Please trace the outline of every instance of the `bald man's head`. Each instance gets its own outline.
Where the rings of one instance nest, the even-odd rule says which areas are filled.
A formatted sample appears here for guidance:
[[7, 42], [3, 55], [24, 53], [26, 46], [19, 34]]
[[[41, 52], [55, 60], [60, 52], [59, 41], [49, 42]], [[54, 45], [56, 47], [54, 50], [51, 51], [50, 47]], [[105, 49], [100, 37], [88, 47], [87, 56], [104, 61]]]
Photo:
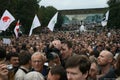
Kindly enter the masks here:
[[107, 57], [106, 58], [110, 59], [111, 57], [113, 59], [114, 56], [113, 55], [110, 51], [105, 50], [101, 51], [100, 55], [101, 54], [103, 54]]
[[111, 65], [111, 64], [113, 61], [113, 55], [110, 51], [104, 50], [100, 52], [98, 59], [98, 65], [102, 66]]

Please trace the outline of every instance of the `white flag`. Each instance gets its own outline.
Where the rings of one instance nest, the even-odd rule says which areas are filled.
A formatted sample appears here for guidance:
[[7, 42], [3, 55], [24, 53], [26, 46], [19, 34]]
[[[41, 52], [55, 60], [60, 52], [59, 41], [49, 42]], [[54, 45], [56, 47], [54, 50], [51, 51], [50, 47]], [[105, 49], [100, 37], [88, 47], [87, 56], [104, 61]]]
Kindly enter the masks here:
[[101, 22], [101, 23], [103, 27], [107, 25], [109, 15], [109, 11], [107, 11], [105, 15], [105, 19], [102, 21]]
[[107, 11], [105, 15], [105, 19], [107, 22], [109, 15], [109, 11]]
[[31, 28], [29, 34], [29, 36], [31, 36], [33, 29], [37, 28], [37, 27], [41, 26], [41, 25], [37, 16], [38, 15], [35, 15]]
[[5, 11], [2, 16], [0, 22], [0, 30], [4, 30], [5, 31], [15, 19], [10, 13], [8, 10], [5, 10]]
[[101, 23], [103, 27], [107, 25], [107, 21], [105, 20], [101, 22]]
[[18, 38], [19, 28], [20, 27], [19, 20], [18, 21], [16, 24], [15, 29], [14, 27], [14, 32], [16, 36], [16, 38]]
[[52, 18], [49, 23], [47, 27], [52, 31], [53, 31], [54, 27], [57, 22], [58, 11]]

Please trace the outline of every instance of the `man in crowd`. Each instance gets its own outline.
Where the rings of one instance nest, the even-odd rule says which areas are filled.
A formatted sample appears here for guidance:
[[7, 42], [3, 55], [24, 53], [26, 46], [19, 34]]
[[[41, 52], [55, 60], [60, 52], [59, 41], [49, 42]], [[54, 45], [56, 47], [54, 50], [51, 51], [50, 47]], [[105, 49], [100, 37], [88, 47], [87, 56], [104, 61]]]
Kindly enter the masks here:
[[15, 53], [11, 52], [7, 54], [6, 59], [8, 63], [8, 64], [12, 64], [13, 68], [13, 69], [17, 71], [17, 70], [19, 66], [19, 57], [18, 53]]
[[44, 57], [44, 53], [40, 52], [36, 52], [32, 54], [34, 55], [31, 56], [31, 60], [32, 66], [34, 71], [40, 72], [42, 75], [46, 76], [48, 73], [48, 67], [46, 66], [44, 66], [44, 64], [46, 60], [45, 55]]
[[[102, 80], [107, 78], [110, 79], [110, 78], [114, 78], [115, 75], [113, 70], [113, 65], [112, 65], [112, 62], [113, 62], [113, 54], [110, 51], [104, 50], [100, 52], [100, 54], [98, 58], [98, 64], [100, 66], [100, 75], [98, 75], [98, 78], [99, 80]], [[113, 74], [109, 74], [109, 75], [107, 75], [109, 72]], [[107, 75], [107, 76], [106, 76]]]
[[75, 55], [71, 57], [67, 60], [65, 67], [66, 67], [67, 76], [68, 80], [87, 80], [88, 74], [89, 74], [89, 70], [91, 65], [90, 60], [88, 59], [89, 58], [84, 55]]
[[25, 75], [30, 71], [31, 65], [31, 54], [27, 52], [29, 51], [23, 51], [25, 50], [21, 51], [19, 56], [20, 60], [20, 66], [17, 71], [15, 75], [15, 79], [13, 80], [23, 80]]
[[99, 74], [99, 70], [96, 57], [92, 56], [89, 57], [89, 58], [91, 62], [91, 66], [89, 72], [88, 80], [97, 80], [97, 75]]
[[68, 58], [74, 55], [72, 51], [73, 51], [72, 47], [72, 43], [70, 41], [64, 40], [65, 41], [62, 41], [61, 51], [62, 61], [63, 68], [65, 65], [65, 63]]
[[49, 72], [47, 78], [47, 80], [67, 80], [67, 77], [65, 69], [61, 66], [55, 66], [53, 67], [49, 70]]
[[9, 80], [13, 80], [16, 72], [17, 72], [17, 71], [19, 67], [19, 57], [18, 53], [15, 53], [11, 52], [7, 54], [6, 59], [8, 65], [12, 65], [12, 69], [10, 70], [8, 75], [9, 79]]

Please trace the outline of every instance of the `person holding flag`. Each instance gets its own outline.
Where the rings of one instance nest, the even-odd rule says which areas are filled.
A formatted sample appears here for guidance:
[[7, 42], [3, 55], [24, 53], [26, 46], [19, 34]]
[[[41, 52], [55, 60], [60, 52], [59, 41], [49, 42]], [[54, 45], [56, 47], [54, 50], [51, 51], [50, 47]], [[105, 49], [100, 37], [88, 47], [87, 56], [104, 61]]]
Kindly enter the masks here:
[[41, 24], [37, 16], [36, 14], [33, 20], [33, 21], [29, 34], [30, 37], [32, 34], [33, 29], [37, 28], [37, 27], [41, 26]]

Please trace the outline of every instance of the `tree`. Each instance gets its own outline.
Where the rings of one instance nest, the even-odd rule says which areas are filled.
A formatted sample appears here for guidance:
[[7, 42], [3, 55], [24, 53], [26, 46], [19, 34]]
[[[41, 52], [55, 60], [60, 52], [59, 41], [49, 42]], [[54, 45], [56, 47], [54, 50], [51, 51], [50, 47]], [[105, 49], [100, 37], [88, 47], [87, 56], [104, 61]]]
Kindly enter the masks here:
[[12, 26], [8, 28], [10, 29], [8, 30], [13, 31], [14, 25], [15, 27], [15, 22], [17, 22], [17, 20], [20, 20], [20, 22], [22, 25], [22, 29], [24, 30], [23, 33], [27, 34], [29, 31], [31, 27], [33, 18], [34, 18], [35, 14], [37, 14], [37, 13], [39, 9], [39, 4], [38, 4], [40, 0], [0, 0], [1, 5], [0, 6], [0, 10], [1, 12], [0, 13], [1, 17], [3, 13], [6, 9], [10, 11], [11, 14], [15, 17], [16, 21], [15, 20], [14, 24], [10, 25]]
[[[41, 27], [47, 27], [48, 24], [51, 19], [57, 11], [57, 9], [51, 6], [46, 7], [42, 6], [39, 8], [38, 15], [39, 15], [41, 24], [42, 24]], [[60, 28], [63, 22], [63, 18], [61, 14], [61, 13], [58, 12], [58, 16], [57, 23], [55, 26], [55, 28]]]
[[[48, 24], [50, 20], [57, 11], [57, 9], [55, 9], [55, 8], [51, 6], [45, 7], [41, 6], [43, 7], [39, 7], [39, 2], [42, 0], [7, 0], [3, 1], [5, 0], [0, 0], [1, 5], [0, 6], [0, 12], [1, 10], [0, 15], [1, 17], [3, 13], [7, 8], [8, 12], [9, 10], [11, 14], [15, 17], [16, 21], [13, 22], [10, 26], [8, 30], [13, 32], [13, 30], [16, 24], [17, 20], [20, 20], [21, 27], [20, 28], [22, 29], [22, 33], [27, 34], [29, 33], [32, 23], [33, 19], [35, 15], [36, 14], [37, 14], [40, 21], [42, 25], [40, 26], [45, 27], [48, 25]], [[58, 22], [56, 26], [57, 26], [56, 28], [61, 26], [62, 22], [63, 21], [60, 13], [59, 12], [58, 18]], [[40, 29], [38, 29], [38, 28], [34, 30], [36, 31]]]
[[[17, 0], [0, 0], [0, 4], [1, 2], [0, 7], [0, 16], [2, 16], [2, 15], [6, 9], [15, 17], [15, 11], [17, 3]], [[7, 36], [11, 35], [12, 31], [13, 31], [12, 28], [14, 25], [15, 27], [15, 22], [13, 22], [8, 29], [4, 32], [2, 33], [7, 34], [9, 35]]]
[[38, 5], [39, 1], [37, 0], [28, 0], [30, 1], [26, 0], [18, 0], [16, 11], [15, 10], [16, 14], [15, 15], [18, 20], [19, 18], [21, 25], [22, 23], [22, 27], [24, 27], [23, 30], [24, 28], [24, 33], [28, 34], [28, 33], [30, 30], [34, 16], [36, 15], [34, 14], [37, 14], [39, 7], [39, 3]]
[[59, 11], [57, 22], [55, 26], [55, 29], [60, 29], [63, 23], [64, 17]]
[[54, 7], [50, 6], [45, 8], [46, 7], [42, 6], [39, 8], [38, 14], [40, 17], [43, 28], [44, 27], [48, 25], [48, 23], [52, 17], [57, 11]]
[[5, 4], [8, 4], [8, 0], [0, 0], [0, 16], [2, 16], [2, 15], [5, 10], [6, 8], [7, 10], [8, 5]]
[[118, 0], [109, 0], [108, 3], [110, 12], [109, 15], [108, 24], [109, 28], [116, 28], [114, 29], [120, 28], [120, 20], [119, 22], [120, 18], [120, 1]]

